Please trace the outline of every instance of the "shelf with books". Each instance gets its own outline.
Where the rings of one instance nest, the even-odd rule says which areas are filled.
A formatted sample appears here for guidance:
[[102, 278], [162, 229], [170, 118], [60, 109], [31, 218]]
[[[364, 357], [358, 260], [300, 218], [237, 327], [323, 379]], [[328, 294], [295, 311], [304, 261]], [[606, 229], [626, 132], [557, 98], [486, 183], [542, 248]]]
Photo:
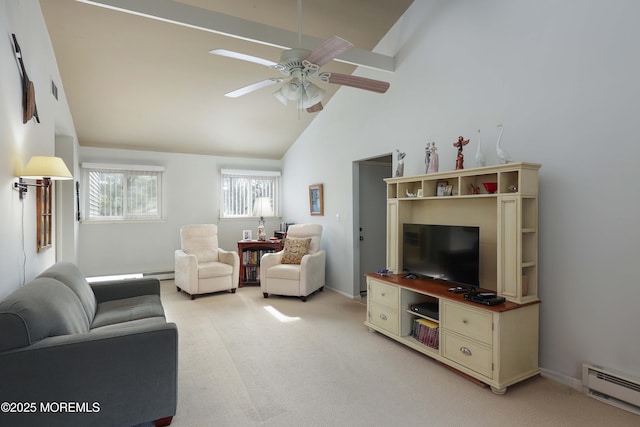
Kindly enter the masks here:
[[240, 259], [241, 265], [239, 277], [239, 287], [249, 284], [260, 285], [260, 261], [263, 255], [267, 253], [277, 252], [283, 249], [283, 241], [278, 239], [264, 241], [252, 240], [244, 240], [238, 241], [238, 254]]

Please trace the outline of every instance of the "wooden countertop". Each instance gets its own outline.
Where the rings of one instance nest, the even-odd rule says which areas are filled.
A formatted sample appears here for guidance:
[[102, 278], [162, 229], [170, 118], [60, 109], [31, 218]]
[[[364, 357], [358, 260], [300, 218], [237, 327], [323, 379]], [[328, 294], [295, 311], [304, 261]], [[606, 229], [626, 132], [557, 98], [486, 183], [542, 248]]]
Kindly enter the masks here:
[[[525, 304], [519, 304], [508, 301], [492, 306], [490, 306], [470, 301], [464, 299], [464, 294], [460, 293], [455, 293], [448, 291], [449, 288], [456, 285], [435, 280], [423, 278], [409, 279], [405, 277], [405, 274], [390, 274], [385, 276], [375, 273], [368, 273], [364, 276], [373, 278], [389, 284], [395, 285], [409, 289], [438, 298], [442, 298], [485, 309], [486, 310], [496, 312], [503, 312], [523, 307], [534, 304], [539, 304], [540, 300]], [[495, 293], [495, 291], [482, 289], [477, 289], [478, 292], [491, 292]]]

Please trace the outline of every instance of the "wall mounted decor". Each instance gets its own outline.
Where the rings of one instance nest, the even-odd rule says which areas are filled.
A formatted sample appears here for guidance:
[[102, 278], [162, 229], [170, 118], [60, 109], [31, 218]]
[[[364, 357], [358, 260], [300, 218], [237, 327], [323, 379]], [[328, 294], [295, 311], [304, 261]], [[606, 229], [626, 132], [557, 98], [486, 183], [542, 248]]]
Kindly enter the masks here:
[[315, 215], [322, 216], [324, 215], [323, 198], [323, 184], [309, 185], [309, 192], [310, 214]]
[[[37, 251], [40, 252], [51, 247], [52, 245], [52, 188], [51, 184], [46, 186], [43, 185], [36, 188], [36, 197], [37, 213], [36, 217], [37, 223]], [[39, 185], [43, 184], [43, 180], [36, 180]]]
[[23, 91], [23, 123], [25, 124], [34, 117], [38, 123], [40, 123], [35, 98], [35, 88], [33, 82], [29, 80], [23, 60], [23, 56], [15, 34], [12, 34], [14, 44], [15, 54], [20, 65]]

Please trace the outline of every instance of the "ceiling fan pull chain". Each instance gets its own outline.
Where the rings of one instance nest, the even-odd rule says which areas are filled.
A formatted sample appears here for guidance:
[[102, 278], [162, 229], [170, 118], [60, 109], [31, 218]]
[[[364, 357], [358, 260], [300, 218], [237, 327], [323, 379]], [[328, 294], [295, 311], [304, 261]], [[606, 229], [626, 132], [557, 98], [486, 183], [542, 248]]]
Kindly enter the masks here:
[[302, 49], [302, 15], [301, 11], [302, 7], [302, 0], [298, 0], [298, 47]]

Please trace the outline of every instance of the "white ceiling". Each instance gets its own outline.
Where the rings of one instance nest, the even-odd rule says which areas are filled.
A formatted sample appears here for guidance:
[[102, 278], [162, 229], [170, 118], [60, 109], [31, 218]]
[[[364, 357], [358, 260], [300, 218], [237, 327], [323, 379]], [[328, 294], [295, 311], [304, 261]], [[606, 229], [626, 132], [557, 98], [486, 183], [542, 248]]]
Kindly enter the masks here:
[[[210, 49], [223, 48], [277, 61], [284, 48], [276, 47], [72, 0], [39, 0], [54, 48], [64, 88], [81, 146], [87, 146], [279, 159], [318, 113], [299, 112], [294, 105], [284, 106], [271, 95], [279, 86], [271, 86], [238, 98], [224, 97], [225, 93], [269, 77], [280, 77], [279, 72], [256, 64], [209, 54]], [[302, 32], [321, 41], [337, 34], [365, 53], [373, 49], [414, 0], [302, 0]], [[293, 37], [298, 29], [296, 0], [108, 0], [96, 0], [102, 2], [147, 6], [162, 14], [170, 10], [175, 16], [218, 17], [220, 13], [285, 30]], [[351, 74], [356, 66], [333, 60], [321, 70]], [[328, 90], [322, 104], [327, 105], [330, 98], [340, 86], [317, 83]], [[266, 32], [265, 27], [257, 26], [253, 31]], [[239, 23], [231, 17], [221, 22]], [[345, 92], [359, 89], [344, 87]]]

